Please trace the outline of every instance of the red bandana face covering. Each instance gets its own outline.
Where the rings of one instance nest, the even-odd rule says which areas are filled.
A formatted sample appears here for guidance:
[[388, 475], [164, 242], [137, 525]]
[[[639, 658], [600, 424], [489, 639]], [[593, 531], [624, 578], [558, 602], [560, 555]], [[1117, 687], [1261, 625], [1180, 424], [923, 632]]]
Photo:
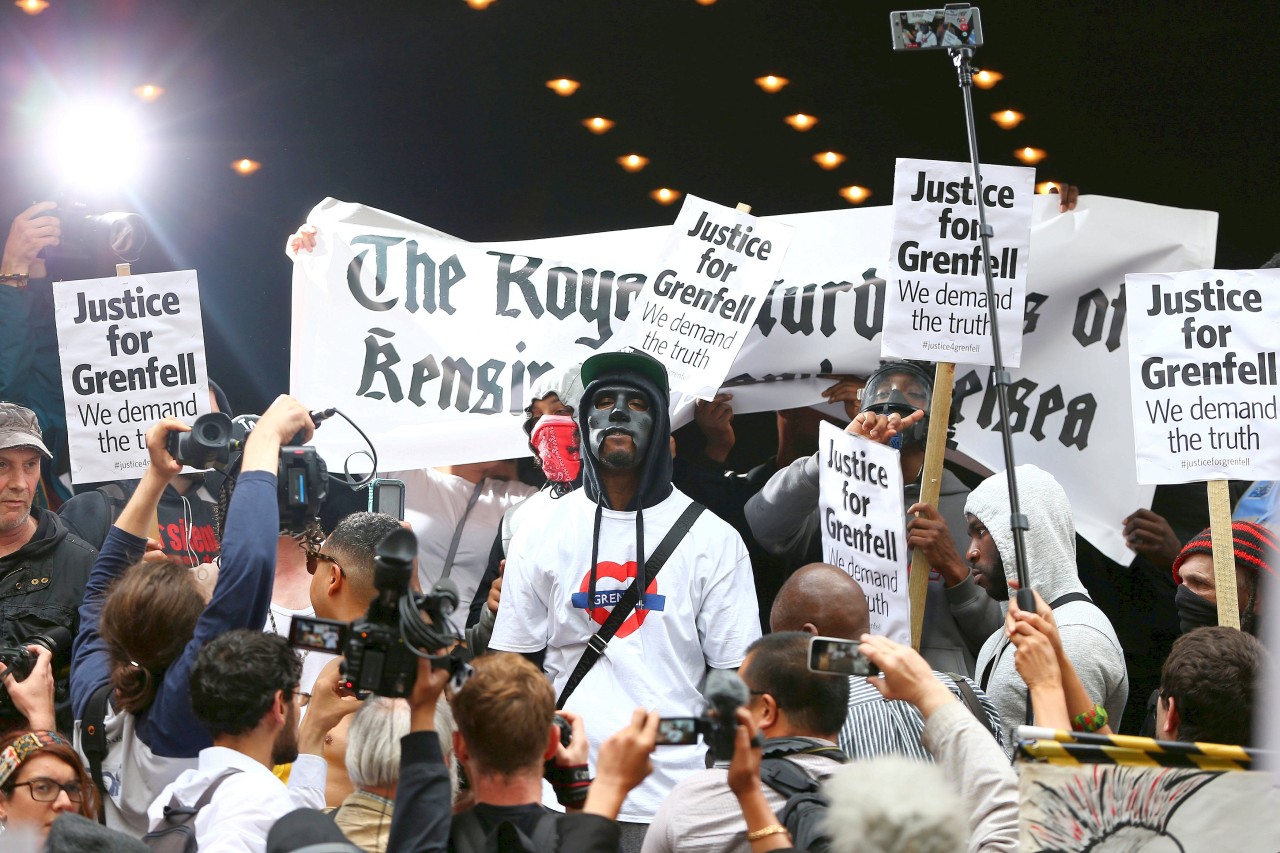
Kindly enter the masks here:
[[573, 417], [562, 415], [544, 415], [536, 422], [531, 438], [547, 478], [553, 482], [572, 482], [577, 478], [581, 465], [577, 423]]

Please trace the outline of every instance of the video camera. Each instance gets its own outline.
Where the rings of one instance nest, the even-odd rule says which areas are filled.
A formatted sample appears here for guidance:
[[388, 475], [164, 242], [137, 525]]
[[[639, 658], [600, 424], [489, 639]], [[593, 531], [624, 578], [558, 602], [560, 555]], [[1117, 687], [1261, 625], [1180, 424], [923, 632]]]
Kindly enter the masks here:
[[[279, 509], [282, 529], [291, 532], [301, 532], [319, 515], [321, 504], [328, 495], [328, 466], [313, 446], [301, 446], [301, 432], [286, 445], [281, 447], [277, 475]], [[241, 416], [234, 419], [223, 413], [207, 413], [196, 418], [190, 432], [171, 431], [167, 437], [167, 450], [174, 459], [183, 465], [198, 469], [214, 468], [224, 473], [237, 469], [244, 444], [259, 416], [253, 415]], [[312, 419], [318, 425], [331, 411], [312, 413]]]
[[61, 234], [59, 244], [43, 250], [46, 260], [67, 260], [92, 261], [113, 258], [122, 262], [137, 262], [148, 239], [148, 231], [144, 218], [137, 213], [125, 212], [88, 213], [87, 204], [62, 200], [55, 209], [48, 211], [48, 215], [56, 216], [60, 221]]
[[[463, 638], [450, 623], [450, 615], [456, 610], [459, 600], [456, 586], [449, 578], [442, 578], [429, 594], [414, 593], [409, 585], [417, 548], [416, 535], [402, 527], [391, 532], [376, 546], [374, 583], [378, 593], [364, 618], [349, 623], [317, 618], [293, 617], [289, 640], [293, 647], [344, 655], [341, 685], [348, 690], [395, 698], [409, 697], [415, 685], [419, 658], [430, 660], [434, 667], [448, 669], [458, 687], [470, 673], [470, 652], [458, 644]], [[434, 653], [451, 645], [454, 649], [444, 654]]]
[[659, 723], [656, 746], [696, 744], [700, 735], [706, 744], [714, 762], [729, 762], [734, 752], [737, 710], [748, 703], [750, 692], [735, 672], [712, 669], [708, 675], [704, 694], [708, 706], [701, 716], [662, 718]]
[[[64, 627], [55, 626], [43, 634], [32, 637], [17, 646], [9, 647], [0, 647], [0, 665], [19, 682], [25, 681], [34, 669], [38, 656], [29, 649], [28, 645], [39, 645], [49, 650], [57, 658], [61, 656], [65, 657], [72, 644], [71, 632]], [[19, 713], [8, 692], [0, 682], [0, 717], [14, 716]]]

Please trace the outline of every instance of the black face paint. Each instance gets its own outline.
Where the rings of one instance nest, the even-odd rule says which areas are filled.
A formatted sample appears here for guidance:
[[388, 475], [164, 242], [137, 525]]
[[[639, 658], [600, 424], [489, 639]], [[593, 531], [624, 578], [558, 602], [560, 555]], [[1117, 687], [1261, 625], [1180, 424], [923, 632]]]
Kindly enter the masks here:
[[1179, 616], [1181, 633], [1185, 634], [1197, 628], [1214, 626], [1218, 626], [1218, 613], [1216, 603], [1211, 602], [1187, 588], [1184, 584], [1179, 584], [1175, 593], [1175, 603]]
[[[644, 458], [654, 430], [654, 416], [650, 409], [650, 401], [645, 393], [625, 385], [610, 385], [599, 389], [594, 393], [588, 418], [588, 451], [605, 466], [613, 468], [628, 468], [640, 463]], [[610, 440], [614, 435], [630, 437], [630, 441]]]

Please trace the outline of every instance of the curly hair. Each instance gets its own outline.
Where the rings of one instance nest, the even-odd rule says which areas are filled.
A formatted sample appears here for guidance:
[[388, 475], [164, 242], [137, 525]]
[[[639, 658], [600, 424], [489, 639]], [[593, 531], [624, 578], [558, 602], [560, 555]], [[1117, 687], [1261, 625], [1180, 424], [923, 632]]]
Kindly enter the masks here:
[[193, 637], [197, 621], [205, 606], [204, 600], [188, 568], [169, 561], [144, 560], [128, 568], [110, 588], [99, 619], [99, 631], [107, 645], [111, 669], [111, 681], [115, 690], [114, 707], [137, 715], [146, 710], [154, 700], [158, 682], [169, 665], [176, 660]]
[[200, 650], [190, 676], [191, 700], [196, 717], [214, 738], [226, 735], [240, 735], [256, 727], [271, 707], [277, 692], [290, 694], [299, 687], [302, 661], [282, 636], [249, 629], [238, 629], [219, 635]]

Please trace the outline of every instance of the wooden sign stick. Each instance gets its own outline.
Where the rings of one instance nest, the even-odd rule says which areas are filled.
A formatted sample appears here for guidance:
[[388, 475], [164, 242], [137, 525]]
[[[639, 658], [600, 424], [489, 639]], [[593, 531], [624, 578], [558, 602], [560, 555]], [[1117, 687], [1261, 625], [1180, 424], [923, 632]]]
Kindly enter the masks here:
[[1215, 479], [1207, 482], [1216, 596], [1218, 613], [1218, 625], [1240, 629], [1230, 498], [1227, 480]]
[[[937, 507], [939, 498], [954, 378], [955, 364], [950, 362], [937, 362], [930, 408], [930, 419], [919, 501]], [[918, 651], [920, 647], [930, 567], [922, 550], [913, 551], [909, 579], [912, 647]]]

